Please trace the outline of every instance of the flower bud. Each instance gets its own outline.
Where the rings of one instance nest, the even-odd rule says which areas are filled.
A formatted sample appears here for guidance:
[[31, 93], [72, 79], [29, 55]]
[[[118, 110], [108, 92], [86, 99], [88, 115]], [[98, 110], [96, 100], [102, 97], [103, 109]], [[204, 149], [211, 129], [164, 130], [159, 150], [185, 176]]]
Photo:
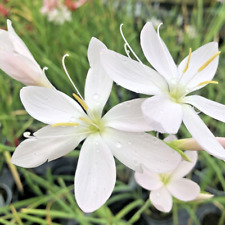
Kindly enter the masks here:
[[[190, 138], [185, 138], [187, 139], [174, 140], [169, 143], [181, 150], [187, 150], [192, 151], [190, 150], [199, 151], [205, 150], [194, 140], [196, 139]], [[225, 148], [225, 138], [221, 137], [216, 137], [217, 141]]]
[[41, 86], [48, 87], [52, 87], [51, 83], [47, 79], [44, 72], [37, 63], [28, 49], [24, 43], [16, 33], [13, 28], [10, 20], [7, 20], [8, 31], [2, 30], [0, 28], [0, 43], [1, 47], [0, 50], [0, 67], [3, 71], [16, 80], [21, 82], [26, 85]]

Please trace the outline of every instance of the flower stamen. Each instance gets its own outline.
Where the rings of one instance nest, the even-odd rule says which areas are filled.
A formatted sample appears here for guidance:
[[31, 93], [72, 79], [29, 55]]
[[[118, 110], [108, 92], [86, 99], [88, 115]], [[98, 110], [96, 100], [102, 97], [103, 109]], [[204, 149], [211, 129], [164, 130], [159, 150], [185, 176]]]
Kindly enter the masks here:
[[205, 81], [200, 83], [196, 86], [198, 87], [204, 85], [206, 85], [210, 83], [211, 84], [219, 84], [219, 82], [217, 81]]
[[170, 179], [170, 175], [165, 173], [163, 174], [161, 174], [159, 175], [162, 183], [165, 185], [167, 185], [169, 183]]
[[66, 122], [64, 123], [56, 123], [51, 125], [51, 127], [65, 126], [79, 126], [79, 124], [78, 123], [74, 123]]
[[63, 68], [69, 80], [73, 86], [80, 98], [81, 99], [84, 101], [80, 93], [75, 85], [72, 80], [66, 68], [65, 63], [65, 59], [68, 55], [69, 57], [69, 54], [65, 54], [62, 59], [62, 62]]
[[79, 119], [85, 122], [90, 125], [94, 126], [96, 130], [96, 127], [98, 131], [99, 129], [98, 125], [97, 125], [94, 123], [89, 119], [84, 117], [80, 117]]
[[[134, 56], [137, 60], [138, 62], [143, 63], [141, 61], [135, 53], [127, 41], [123, 33], [122, 28], [123, 24], [121, 24], [120, 27], [120, 32], [123, 39], [125, 43], [124, 45], [125, 51], [129, 58], [130, 58], [130, 52], [129, 51], [130, 50]], [[128, 50], [128, 47], [130, 49]]]
[[191, 56], [192, 50], [193, 49], [189, 48], [189, 53], [187, 61], [186, 66], [183, 71], [184, 74], [187, 70], [188, 69]]
[[42, 70], [45, 75], [45, 71], [49, 70], [48, 69], [48, 67], [44, 67]]
[[73, 96], [83, 108], [86, 112], [88, 111], [88, 107], [84, 101], [85, 100], [82, 100], [79, 96], [74, 93], [73, 92]]
[[92, 121], [87, 118], [83, 117], [80, 117], [79, 119], [89, 124], [93, 124]]
[[200, 72], [208, 66], [221, 52], [222, 51], [219, 51], [216, 53], [208, 60], [198, 69], [198, 72]]
[[31, 132], [27, 132], [29, 131], [25, 132], [24, 131], [23, 136], [26, 138], [30, 138], [35, 137], [31, 135]]
[[158, 25], [157, 30], [158, 39], [159, 38], [161, 38], [159, 32], [160, 27], [164, 24], [162, 22]]
[[131, 58], [130, 55], [130, 50], [127, 48], [129, 48], [125, 42], [124, 47], [124, 49], [128, 57]]

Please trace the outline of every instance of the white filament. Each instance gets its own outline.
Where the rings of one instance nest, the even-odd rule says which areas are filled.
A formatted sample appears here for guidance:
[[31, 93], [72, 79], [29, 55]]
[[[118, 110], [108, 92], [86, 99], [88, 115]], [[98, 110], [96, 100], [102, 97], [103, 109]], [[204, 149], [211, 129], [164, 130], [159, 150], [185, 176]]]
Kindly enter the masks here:
[[131, 58], [130, 55], [130, 50], [126, 47], [128, 47], [126, 43], [124, 45], [124, 49], [128, 57]]
[[48, 67], [45, 67], [42, 69], [45, 75], [45, 71], [48, 70]]
[[160, 23], [157, 28], [157, 33], [159, 38], [160, 38], [159, 31], [159, 30], [162, 24], [163, 26], [163, 23], [162, 23]]
[[[124, 48], [125, 46], [126, 55], [127, 53], [129, 58], [130, 57], [129, 52], [130, 54], [129, 49], [131, 51], [134, 56], [137, 60], [138, 62], [143, 63], [141, 61], [135, 53], [127, 41], [123, 33], [122, 28], [123, 24], [121, 24], [120, 27], [120, 32], [123, 39], [125, 43]], [[128, 46], [129, 50], [127, 48]]]
[[31, 137], [31, 132], [27, 132], [29, 131], [25, 132], [24, 131], [23, 136], [26, 138], [31, 138], [32, 136]]
[[62, 62], [63, 68], [69, 80], [73, 86], [80, 98], [84, 101], [84, 100], [77, 88], [73, 82], [66, 68], [65, 63], [65, 59], [68, 55], [69, 57], [69, 54], [65, 54], [62, 59]]

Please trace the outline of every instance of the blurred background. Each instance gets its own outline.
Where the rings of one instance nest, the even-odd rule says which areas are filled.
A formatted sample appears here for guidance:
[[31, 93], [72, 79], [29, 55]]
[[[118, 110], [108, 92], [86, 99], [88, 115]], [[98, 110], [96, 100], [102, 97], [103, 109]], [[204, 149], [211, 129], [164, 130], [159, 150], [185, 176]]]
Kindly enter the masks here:
[[[220, 83], [216, 85], [210, 84], [199, 91], [203, 96], [221, 103], [225, 104], [225, 1], [207, 0], [90, 0], [78, 1], [68, 0], [62, 1], [53, 13], [43, 5], [43, 0], [0, 0], [0, 29], [6, 29], [6, 18], [10, 19], [16, 32], [23, 40], [41, 67], [48, 67], [46, 73], [48, 78], [56, 88], [71, 96], [74, 91], [65, 74], [61, 61], [64, 54], [68, 53], [71, 56], [66, 59], [66, 65], [72, 79], [82, 94], [89, 65], [87, 58], [87, 48], [90, 40], [93, 36], [101, 40], [112, 50], [125, 54], [123, 47], [124, 43], [119, 30], [120, 24], [124, 23], [123, 32], [129, 43], [142, 62], [149, 65], [142, 52], [139, 40], [140, 31], [147, 21], [151, 21], [156, 28], [161, 22], [160, 34], [169, 49], [177, 65], [187, 55], [190, 47], [193, 51], [204, 44], [213, 41], [219, 42], [219, 48], [221, 52], [219, 66], [215, 79]], [[0, 224], [14, 225], [28, 224], [64, 225], [115, 224], [134, 224], [205, 225], [225, 225], [225, 163], [204, 152], [199, 152], [199, 160], [193, 171], [188, 176], [200, 185], [202, 191], [214, 194], [214, 198], [206, 200], [184, 203], [174, 199], [173, 210], [169, 213], [161, 213], [154, 208], [148, 200], [149, 192], [136, 185], [133, 176], [133, 172], [117, 161], [117, 182], [113, 193], [109, 200], [98, 210], [90, 214], [84, 214], [78, 207], [74, 198], [73, 187], [74, 175], [79, 154], [79, 148], [64, 157], [33, 169], [25, 169], [13, 166], [10, 162], [10, 157], [18, 144], [24, 139], [23, 134], [26, 131], [34, 132], [44, 125], [27, 115], [19, 99], [19, 91], [23, 85], [7, 76], [4, 72], [0, 71]], [[106, 110], [118, 103], [139, 96], [118, 86], [114, 85]], [[215, 136], [225, 136], [225, 128], [224, 124], [204, 115], [200, 115]], [[183, 126], [178, 133], [178, 138], [186, 138], [191, 136]], [[161, 134], [159, 138], [165, 138]]]

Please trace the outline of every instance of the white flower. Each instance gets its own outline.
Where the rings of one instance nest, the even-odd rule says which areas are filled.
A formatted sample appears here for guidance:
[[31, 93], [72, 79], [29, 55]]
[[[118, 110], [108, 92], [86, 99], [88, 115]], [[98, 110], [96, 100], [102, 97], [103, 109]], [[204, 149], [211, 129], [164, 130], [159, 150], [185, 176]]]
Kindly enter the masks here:
[[115, 82], [124, 87], [135, 92], [154, 96], [145, 100], [142, 105], [142, 111], [146, 120], [154, 129], [160, 132], [171, 133], [177, 133], [182, 121], [194, 138], [201, 146], [205, 150], [218, 158], [225, 159], [225, 151], [197, 114], [191, 105], [197, 108], [206, 114], [218, 120], [225, 122], [225, 106], [197, 95], [187, 96], [190, 93], [201, 88], [209, 83], [217, 83], [212, 80], [215, 74], [218, 64], [218, 44], [214, 42], [209, 43], [201, 47], [192, 53], [190, 48], [189, 54], [177, 67], [174, 62], [165, 44], [160, 37], [155, 31], [152, 24], [149, 22], [144, 27], [141, 33], [141, 46], [146, 57], [151, 64], [157, 71], [154, 70], [130, 58], [109, 50], [104, 50], [101, 55], [101, 61], [104, 68], [107, 73]]
[[185, 28], [185, 30], [188, 35], [190, 39], [194, 39], [197, 35], [197, 30], [195, 26], [190, 25], [186, 25]]
[[44, 72], [37, 63], [24, 43], [19, 37], [14, 30], [11, 24], [11, 20], [7, 20], [8, 31], [0, 30], [0, 67], [3, 71], [16, 80], [20, 81], [26, 85], [32, 85], [39, 86], [52, 87], [52, 86], [46, 77]]
[[150, 199], [153, 205], [159, 210], [163, 212], [169, 212], [172, 208], [172, 196], [182, 201], [191, 201], [195, 199], [199, 196], [200, 190], [199, 186], [194, 182], [190, 180], [183, 177], [189, 173], [196, 163], [197, 159], [197, 152], [193, 151], [188, 152], [184, 152], [190, 158], [192, 162], [181, 161], [177, 168], [169, 173], [165, 173], [159, 174], [149, 171], [145, 169], [143, 173], [135, 172], [135, 178], [138, 184], [144, 188], [151, 191], [150, 195]]
[[47, 16], [49, 22], [52, 22], [58, 25], [62, 25], [63, 24], [67, 21], [71, 21], [71, 13], [66, 6], [62, 4], [61, 0], [44, 0], [43, 3], [43, 7], [41, 8], [41, 12], [42, 14]]
[[49, 125], [35, 132], [33, 136], [21, 143], [16, 149], [12, 157], [12, 162], [18, 166], [27, 167], [35, 167], [40, 165], [47, 161], [51, 161], [64, 155], [76, 148], [81, 141], [86, 139], [81, 149], [75, 177], [75, 194], [78, 204], [83, 211], [87, 212], [91, 212], [99, 208], [109, 197], [114, 187], [116, 178], [116, 170], [113, 155], [119, 160], [131, 169], [138, 171], [142, 171], [142, 165], [155, 172], [163, 172], [168, 171], [176, 167], [180, 158], [179, 154], [171, 149], [161, 141], [151, 135], [143, 132], [152, 129], [145, 122], [142, 116], [141, 109], [141, 105], [144, 99], [137, 99], [118, 104], [102, 117], [102, 110], [110, 94], [112, 86], [112, 81], [104, 72], [100, 64], [100, 51], [106, 49], [105, 45], [93, 37], [88, 47], [88, 58], [91, 67], [88, 72], [85, 88], [85, 101], [76, 95], [73, 95], [81, 105], [66, 95], [54, 89], [39, 87], [26, 87], [21, 90], [21, 99], [24, 106], [28, 113], [36, 119]]
[[184, 19], [183, 15], [179, 14], [176, 19], [176, 22], [177, 26], [180, 26], [178, 27], [182, 26], [183, 22], [184, 24]]
[[67, 8], [67, 7], [62, 5], [60, 8], [57, 8], [52, 10], [48, 12], [48, 18], [49, 22], [52, 22], [58, 25], [62, 25], [63, 24], [67, 21], [71, 21], [71, 13]]

